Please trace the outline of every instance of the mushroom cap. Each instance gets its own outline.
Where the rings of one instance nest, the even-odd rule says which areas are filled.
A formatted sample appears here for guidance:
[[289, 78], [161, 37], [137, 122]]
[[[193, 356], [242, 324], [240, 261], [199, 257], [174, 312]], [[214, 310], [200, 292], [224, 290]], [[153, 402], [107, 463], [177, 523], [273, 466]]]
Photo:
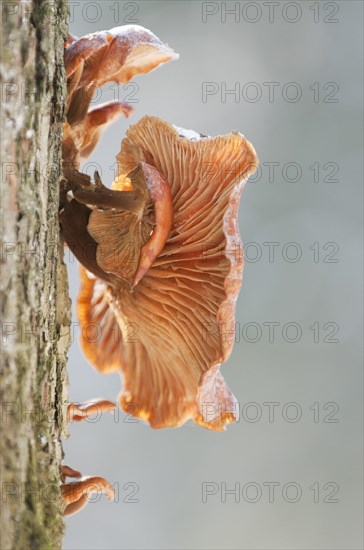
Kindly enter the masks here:
[[106, 31], [101, 31], [78, 38], [70, 36], [65, 44], [64, 58], [67, 77], [67, 122], [65, 126], [65, 137], [63, 145], [63, 160], [74, 163], [81, 161], [88, 157], [98, 142], [103, 127], [114, 120], [121, 114], [128, 116], [133, 112], [133, 108], [129, 105], [119, 102], [112, 102], [89, 110], [90, 104], [96, 89], [109, 82], [125, 83], [138, 74], [142, 74], [150, 72], [161, 64], [179, 58], [177, 54], [149, 30], [138, 25], [126, 25]]
[[[95, 359], [94, 344], [82, 340], [82, 346], [93, 364], [102, 371], [120, 370], [125, 381], [120, 398], [121, 408], [146, 421], [154, 428], [179, 426], [191, 418], [204, 427], [220, 431], [237, 418], [236, 401], [219, 371], [220, 365], [228, 359], [235, 339], [235, 307], [242, 280], [243, 257], [237, 219], [240, 194], [246, 180], [257, 168], [258, 160], [253, 146], [238, 132], [212, 138], [178, 129], [155, 117], [145, 117], [128, 130], [118, 157], [119, 177], [113, 187], [140, 163], [146, 163], [156, 169], [170, 185], [174, 213], [172, 229], [163, 249], [132, 291], [124, 284], [113, 286], [89, 277], [86, 270], [82, 270], [81, 300], [78, 307], [81, 323], [88, 323], [91, 319], [101, 325], [111, 316], [117, 321], [122, 337], [117, 346], [104, 346], [102, 356]], [[93, 308], [96, 291], [107, 296], [108, 307], [99, 308], [97, 314]]]
[[81, 86], [97, 80], [99, 87], [110, 81], [126, 83], [135, 75], [148, 73], [162, 63], [180, 57], [168, 45], [163, 43], [157, 36], [148, 29], [138, 25], [126, 25], [113, 28], [106, 31], [100, 31], [86, 35], [68, 44], [65, 51], [65, 61], [67, 78], [73, 74], [82, 60], [86, 63], [79, 84]]

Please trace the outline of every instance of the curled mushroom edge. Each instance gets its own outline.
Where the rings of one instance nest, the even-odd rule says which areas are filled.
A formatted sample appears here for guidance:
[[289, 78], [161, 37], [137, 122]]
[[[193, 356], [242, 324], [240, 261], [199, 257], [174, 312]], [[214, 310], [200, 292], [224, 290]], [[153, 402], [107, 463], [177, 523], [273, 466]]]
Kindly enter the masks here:
[[[206, 428], [220, 431], [237, 418], [236, 400], [219, 372], [220, 365], [228, 359], [234, 340], [236, 302], [242, 281], [243, 257], [237, 218], [240, 195], [246, 180], [257, 168], [258, 160], [253, 146], [238, 132], [212, 138], [176, 128], [157, 118], [147, 116], [129, 128], [118, 156], [119, 176], [111, 188], [117, 188], [127, 175], [147, 161], [148, 170], [154, 169], [170, 186], [173, 211], [173, 225], [165, 244], [141, 278], [136, 274], [133, 292], [122, 282], [108, 283], [90, 276], [87, 270], [81, 269], [81, 291], [77, 311], [81, 323], [97, 322], [101, 328], [117, 323], [121, 334], [120, 343], [101, 342], [103, 353], [99, 352], [94, 344], [81, 339], [81, 344], [88, 359], [101, 372], [121, 371], [124, 381], [124, 389], [118, 400], [125, 412], [149, 422], [153, 428], [180, 426], [190, 419]], [[133, 323], [138, 329], [138, 341], [130, 342], [128, 332]], [[113, 227], [109, 224], [108, 231], [104, 227], [104, 238], [109, 240]], [[203, 343], [204, 330], [212, 341]], [[95, 310], [95, 305], [100, 302], [101, 295], [104, 306]], [[211, 167], [222, 171], [219, 175], [211, 171]], [[213, 335], [205, 328], [213, 324]], [[100, 244], [101, 238], [90, 231]], [[215, 243], [205, 238], [212, 235]]]
[[[108, 82], [125, 83], [137, 74], [149, 72], [162, 63], [179, 58], [177, 54], [148, 30], [136, 25], [127, 25], [77, 38], [70, 36], [65, 45], [65, 63], [68, 80], [67, 121], [64, 126], [63, 156], [65, 177], [74, 196], [62, 199], [60, 219], [66, 242], [80, 262], [81, 286], [77, 307], [81, 326], [97, 322], [101, 336], [97, 343], [81, 335], [81, 345], [87, 358], [94, 367], [103, 373], [119, 371], [125, 383], [118, 402], [124, 411], [148, 422], [154, 428], [181, 426], [189, 419], [206, 428], [219, 431], [237, 419], [237, 401], [220, 373], [220, 366], [227, 361], [234, 343], [236, 303], [241, 286], [244, 261], [237, 219], [241, 192], [247, 179], [257, 169], [258, 159], [253, 146], [238, 131], [213, 138], [174, 126], [155, 117], [146, 116], [128, 129], [117, 158], [118, 174], [111, 188], [104, 186], [96, 173], [94, 183], [78, 170], [80, 164], [92, 153], [105, 127], [122, 114], [129, 116], [133, 111], [131, 105], [115, 102], [89, 108], [95, 90]], [[87, 409], [83, 408], [73, 413], [73, 420], [82, 420]], [[137, 338], [130, 338], [129, 330], [137, 326]]]

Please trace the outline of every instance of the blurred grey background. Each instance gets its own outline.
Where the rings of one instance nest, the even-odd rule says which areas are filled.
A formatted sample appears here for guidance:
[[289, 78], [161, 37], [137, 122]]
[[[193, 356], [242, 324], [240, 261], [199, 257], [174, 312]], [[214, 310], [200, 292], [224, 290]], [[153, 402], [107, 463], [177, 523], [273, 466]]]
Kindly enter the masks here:
[[[215, 136], [237, 128], [254, 144], [261, 161], [261, 171], [245, 186], [240, 207], [240, 228], [247, 259], [237, 313], [239, 339], [222, 373], [238, 399], [242, 419], [223, 433], [214, 433], [188, 424], [179, 429], [154, 431], [142, 422], [133, 422], [123, 414], [103, 416], [100, 421], [69, 425], [71, 437], [64, 443], [67, 464], [87, 474], [103, 475], [119, 488], [119, 502], [109, 503], [105, 496], [68, 520], [64, 549], [362, 549], [362, 291], [362, 75], [362, 2], [209, 2], [191, 1], [71, 2], [71, 32], [79, 36], [133, 22], [147, 27], [178, 52], [181, 58], [135, 80], [133, 87], [119, 87], [119, 100], [134, 100], [135, 114], [128, 120], [120, 120], [109, 128], [87, 164], [90, 173], [100, 165], [104, 183], [112, 183], [116, 157], [126, 128], [146, 114], [155, 115], [182, 127]], [[78, 402], [101, 396], [115, 401], [120, 389], [120, 375], [103, 376], [92, 369], [80, 352], [77, 326], [69, 357], [70, 399]], [[68, 255], [71, 292], [74, 301], [78, 288], [77, 263]], [[112, 100], [116, 86], [106, 86], [97, 101]], [[202, 98], [205, 84], [216, 93]], [[235, 88], [236, 94], [223, 94]]]

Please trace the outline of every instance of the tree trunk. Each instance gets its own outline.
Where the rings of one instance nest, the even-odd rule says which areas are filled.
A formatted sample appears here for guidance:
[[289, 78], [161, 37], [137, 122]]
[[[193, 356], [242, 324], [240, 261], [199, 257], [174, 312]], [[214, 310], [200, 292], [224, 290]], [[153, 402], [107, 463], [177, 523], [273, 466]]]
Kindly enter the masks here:
[[1, 140], [2, 166], [1, 182], [2, 214], [1, 219], [2, 251], [1, 303], [2, 309], [1, 434], [2, 550], [60, 548], [63, 529], [63, 520], [59, 490], [60, 479], [59, 467], [62, 456], [61, 435], [65, 428], [64, 406], [66, 401], [66, 354], [69, 344], [70, 306], [66, 268], [63, 262], [63, 246], [59, 236], [58, 210], [62, 129], [66, 89], [63, 62], [63, 43], [66, 32], [67, 5], [65, 0], [15, 0], [2, 3], [3, 29], [1, 49], [2, 53], [2, 136]]

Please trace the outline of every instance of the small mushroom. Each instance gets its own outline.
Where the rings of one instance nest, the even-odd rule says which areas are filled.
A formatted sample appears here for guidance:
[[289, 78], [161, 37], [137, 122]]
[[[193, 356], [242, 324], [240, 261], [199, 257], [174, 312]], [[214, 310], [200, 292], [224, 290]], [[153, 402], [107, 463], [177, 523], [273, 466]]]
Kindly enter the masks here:
[[[89, 495], [93, 493], [104, 493], [108, 496], [109, 500], [113, 500], [114, 496], [114, 492], [112, 487], [106, 479], [98, 476], [82, 476], [81, 473], [66, 465], [60, 466], [61, 476], [61, 495], [64, 507], [64, 515], [69, 516], [75, 514], [87, 505]], [[102, 399], [97, 399], [80, 404], [70, 403], [67, 407], [67, 422], [75, 421], [79, 422], [91, 417], [91, 415], [114, 411], [116, 407], [115, 403]], [[77, 478], [78, 481], [66, 482], [66, 477]]]
[[113, 412], [116, 407], [115, 403], [101, 398], [91, 400], [80, 404], [70, 403], [67, 408], [67, 421], [70, 422], [74, 421], [78, 422], [83, 421], [89, 419], [92, 415], [107, 412]]
[[[107, 276], [114, 275], [112, 282], [81, 268], [81, 291], [78, 303], [78, 314], [83, 327], [96, 322], [102, 329], [118, 324], [120, 332], [118, 342], [110, 340], [114, 335], [104, 333], [98, 343], [81, 338], [82, 346], [91, 363], [102, 372], [120, 370], [125, 380], [119, 403], [123, 409], [148, 422], [155, 428], [178, 426], [190, 419], [207, 428], [221, 430], [236, 418], [235, 399], [219, 372], [220, 365], [227, 360], [233, 346], [235, 329], [235, 306], [242, 280], [243, 258], [237, 219], [240, 194], [246, 180], [257, 168], [258, 160], [253, 146], [238, 132], [211, 138], [176, 128], [154, 117], [146, 117], [128, 130], [118, 157], [119, 175], [112, 187], [112, 193], [126, 193], [124, 186], [136, 187], [133, 175], [143, 165], [155, 181], [155, 194], [138, 215], [122, 210], [122, 200], [117, 208], [97, 206], [97, 188], [93, 190], [94, 206], [88, 220], [87, 231], [96, 244], [95, 260]], [[169, 215], [173, 212], [172, 223], [166, 222], [167, 231], [147, 262], [142, 250], [153, 238], [154, 232], [163, 232], [163, 209]], [[120, 250], [128, 239], [130, 230], [135, 235], [128, 275], [122, 265], [117, 262]], [[164, 198], [159, 219], [156, 205], [165, 192], [166, 181], [170, 189], [171, 205]], [[135, 338], [130, 338], [130, 326], [136, 327]], [[145, 227], [152, 229], [149, 239]], [[134, 289], [130, 288], [131, 276]]]
[[[64, 506], [64, 513], [65, 517], [73, 515], [78, 512], [86, 506], [89, 500], [89, 495], [94, 493], [99, 494], [106, 494], [110, 501], [114, 500], [114, 491], [110, 483], [104, 478], [97, 476], [84, 476], [79, 472], [65, 465], [61, 467], [61, 478], [63, 482], [61, 486], [61, 493]], [[65, 483], [66, 477], [77, 478], [77, 480], [71, 482]]]
[[88, 157], [96, 145], [103, 128], [121, 114], [128, 116], [133, 112], [133, 108], [127, 104], [119, 102], [111, 102], [90, 110], [90, 104], [96, 90], [108, 82], [125, 83], [138, 74], [148, 73], [161, 64], [179, 58], [177, 54], [149, 30], [137, 25], [126, 25], [106, 31], [101, 31], [78, 38], [70, 36], [65, 44], [65, 51], [64, 56], [67, 79], [67, 107], [66, 111], [67, 121], [64, 128], [63, 155], [64, 162], [76, 164]]

